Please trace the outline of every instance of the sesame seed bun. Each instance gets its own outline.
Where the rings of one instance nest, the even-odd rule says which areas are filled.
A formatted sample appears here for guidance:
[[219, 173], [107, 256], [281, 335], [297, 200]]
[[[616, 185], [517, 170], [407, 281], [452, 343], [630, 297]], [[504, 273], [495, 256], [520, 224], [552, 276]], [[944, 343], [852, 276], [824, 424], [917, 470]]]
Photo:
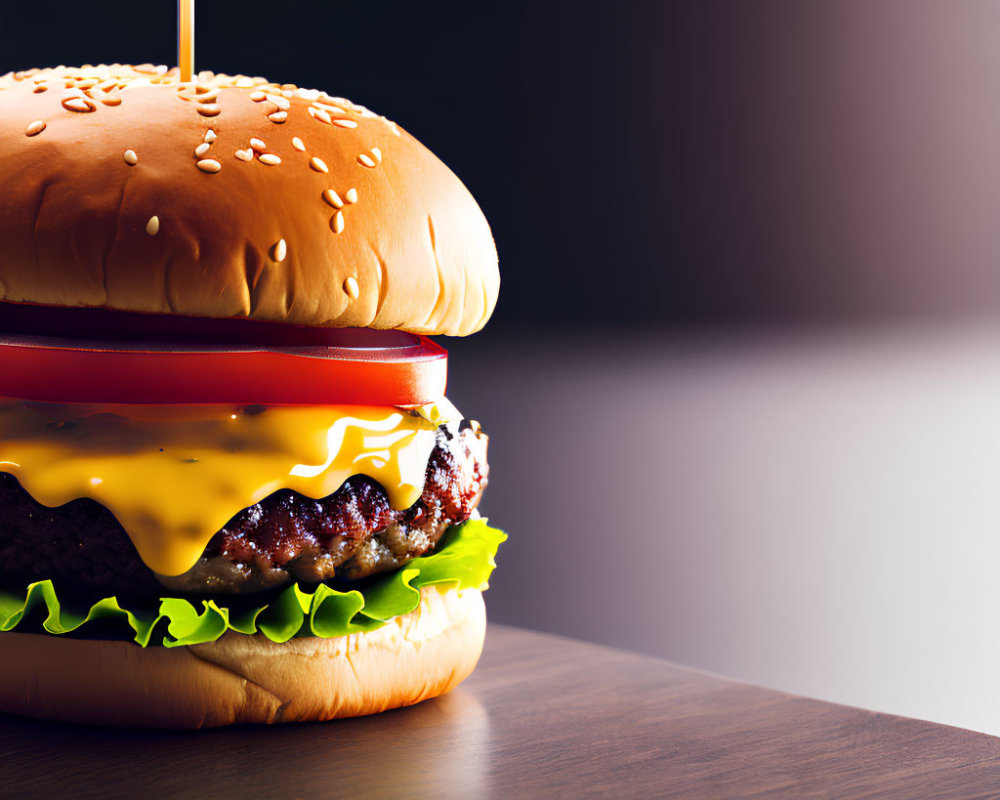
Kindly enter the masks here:
[[201, 73], [193, 83], [181, 84], [175, 69], [113, 65], [23, 72], [0, 77], [0, 295], [0, 301], [214, 318], [248, 318], [313, 326], [366, 327], [463, 336], [481, 328], [493, 311], [499, 286], [496, 251], [485, 217], [458, 178], [419, 142], [391, 122], [341, 98], [254, 78]]
[[369, 714], [420, 702], [449, 691], [473, 671], [481, 652], [485, 631], [485, 612], [481, 591], [425, 587], [418, 610], [396, 618], [375, 631], [332, 639], [308, 637], [277, 644], [264, 637], [230, 633], [213, 643], [178, 648], [142, 647], [121, 641], [99, 641], [7, 632], [0, 636], [0, 711], [34, 717], [98, 725], [168, 728], [199, 728], [241, 723], [269, 723], [324, 720]]

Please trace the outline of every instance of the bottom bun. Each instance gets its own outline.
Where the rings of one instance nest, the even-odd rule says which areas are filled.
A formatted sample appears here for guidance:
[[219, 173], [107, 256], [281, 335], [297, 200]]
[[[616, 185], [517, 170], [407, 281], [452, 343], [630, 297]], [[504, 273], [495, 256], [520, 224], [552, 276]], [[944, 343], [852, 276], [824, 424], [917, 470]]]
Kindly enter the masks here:
[[127, 642], [86, 640], [38, 634], [0, 633], [0, 711], [39, 718], [100, 725], [189, 729], [241, 723], [268, 723], [323, 720], [364, 715], [413, 704], [449, 691], [471, 673], [480, 657], [485, 633], [485, 609], [480, 591], [424, 587], [419, 607], [374, 631], [330, 639], [305, 637], [278, 644], [259, 634], [252, 636], [229, 632], [216, 642], [176, 648], [142, 647]]

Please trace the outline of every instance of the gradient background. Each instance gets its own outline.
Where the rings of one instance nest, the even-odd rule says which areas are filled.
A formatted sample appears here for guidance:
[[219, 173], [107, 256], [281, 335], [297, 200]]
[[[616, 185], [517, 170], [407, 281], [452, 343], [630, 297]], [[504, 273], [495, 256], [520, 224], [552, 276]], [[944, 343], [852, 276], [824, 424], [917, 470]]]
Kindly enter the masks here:
[[[495, 229], [504, 281], [497, 313], [485, 333], [452, 344], [451, 395], [492, 433], [493, 476], [484, 509], [510, 533], [489, 598], [491, 618], [639, 650], [783, 689], [1000, 733], [1000, 337], [995, 326], [1000, 300], [1000, 2], [909, 0], [779, 0], [415, 2], [212, 2], [198, 4], [198, 66], [254, 74], [347, 95], [397, 120], [447, 161], [476, 195]], [[174, 4], [168, 0], [74, 4], [40, 0], [5, 7], [0, 27], [0, 71], [61, 63], [174, 61]]]

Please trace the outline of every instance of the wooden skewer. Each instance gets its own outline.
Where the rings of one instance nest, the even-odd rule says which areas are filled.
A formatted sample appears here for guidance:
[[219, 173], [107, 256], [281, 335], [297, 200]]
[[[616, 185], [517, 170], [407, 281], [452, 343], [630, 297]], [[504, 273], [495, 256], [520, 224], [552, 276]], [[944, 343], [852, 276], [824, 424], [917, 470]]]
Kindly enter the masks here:
[[194, 71], [194, 24], [195, 0], [178, 0], [178, 63], [180, 70], [180, 80], [187, 83], [193, 79]]

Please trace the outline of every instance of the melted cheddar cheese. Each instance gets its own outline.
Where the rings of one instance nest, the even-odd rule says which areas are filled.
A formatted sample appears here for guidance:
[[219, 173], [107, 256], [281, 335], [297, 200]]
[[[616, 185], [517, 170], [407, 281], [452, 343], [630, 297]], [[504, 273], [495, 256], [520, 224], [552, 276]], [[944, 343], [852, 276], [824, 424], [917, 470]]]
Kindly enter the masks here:
[[259, 407], [42, 404], [0, 400], [0, 471], [15, 475], [25, 490], [45, 506], [58, 506], [78, 498], [91, 498], [108, 508], [121, 523], [146, 565], [162, 575], [178, 575], [192, 568], [213, 535], [235, 514], [282, 488], [317, 499], [333, 493], [353, 474], [367, 475], [385, 488], [393, 508], [406, 509], [420, 498], [437, 425], [462, 418], [446, 399], [413, 412], [391, 407], [345, 406], [291, 406]]

